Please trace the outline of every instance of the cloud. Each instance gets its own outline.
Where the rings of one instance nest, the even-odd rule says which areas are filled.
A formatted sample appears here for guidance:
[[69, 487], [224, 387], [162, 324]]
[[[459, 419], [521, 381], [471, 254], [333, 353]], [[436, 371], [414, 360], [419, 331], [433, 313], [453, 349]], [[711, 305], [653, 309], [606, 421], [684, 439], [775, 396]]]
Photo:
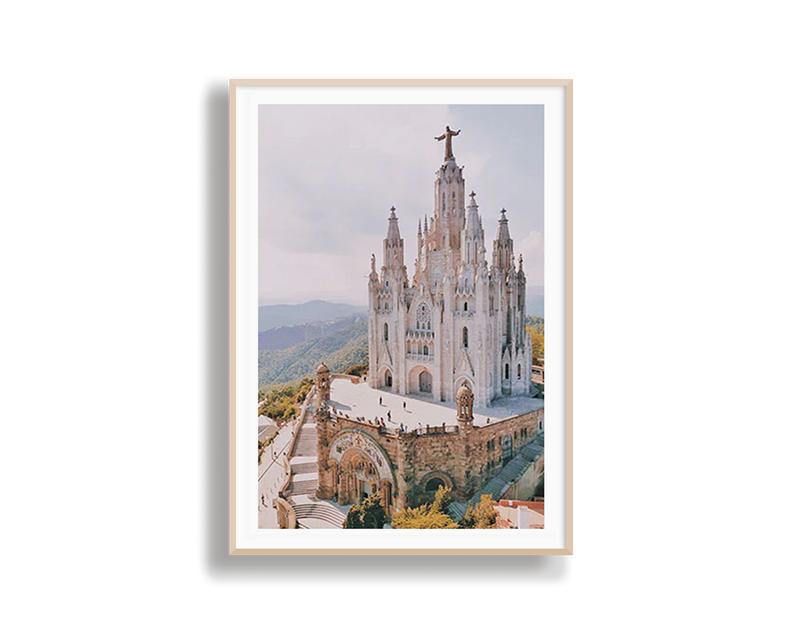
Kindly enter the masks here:
[[433, 209], [433, 178], [442, 161], [443, 144], [433, 140], [447, 124], [464, 132], [452, 142], [457, 161], [464, 165], [468, 188], [477, 190], [490, 250], [496, 228], [495, 223], [500, 207], [508, 208], [513, 233], [529, 234], [532, 225], [541, 227], [536, 218], [537, 185], [532, 180], [533, 171], [524, 161], [517, 120], [499, 116], [524, 112], [506, 107], [452, 107], [445, 105], [261, 105], [259, 111], [259, 289], [261, 302], [301, 301], [318, 298], [363, 304], [370, 253], [381, 256], [381, 240], [385, 236], [390, 207], [395, 205], [406, 247], [406, 263], [411, 271], [415, 259], [417, 221]]

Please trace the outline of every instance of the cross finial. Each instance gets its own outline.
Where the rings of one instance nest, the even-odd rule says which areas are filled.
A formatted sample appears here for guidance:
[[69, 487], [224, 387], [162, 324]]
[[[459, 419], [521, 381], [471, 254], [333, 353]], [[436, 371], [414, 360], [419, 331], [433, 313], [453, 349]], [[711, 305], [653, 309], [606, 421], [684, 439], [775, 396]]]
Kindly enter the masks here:
[[470, 196], [470, 197], [474, 198], [476, 194], [475, 194], [474, 190], [469, 194]]
[[505, 214], [507, 210], [504, 208], [501, 209], [501, 214]]
[[393, 215], [395, 211], [396, 210], [394, 206], [393, 205], [390, 209], [390, 211], [391, 211]]

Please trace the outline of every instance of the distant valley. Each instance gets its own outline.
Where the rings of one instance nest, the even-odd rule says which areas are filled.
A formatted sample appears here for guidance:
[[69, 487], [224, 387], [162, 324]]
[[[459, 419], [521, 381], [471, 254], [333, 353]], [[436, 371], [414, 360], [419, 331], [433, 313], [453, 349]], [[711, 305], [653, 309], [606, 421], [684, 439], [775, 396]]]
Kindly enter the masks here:
[[346, 304], [333, 303], [320, 300], [316, 300], [300, 304], [293, 304], [265, 305], [259, 307], [259, 332], [279, 327], [287, 327], [333, 319], [355, 314], [366, 313], [366, 306], [362, 307]]

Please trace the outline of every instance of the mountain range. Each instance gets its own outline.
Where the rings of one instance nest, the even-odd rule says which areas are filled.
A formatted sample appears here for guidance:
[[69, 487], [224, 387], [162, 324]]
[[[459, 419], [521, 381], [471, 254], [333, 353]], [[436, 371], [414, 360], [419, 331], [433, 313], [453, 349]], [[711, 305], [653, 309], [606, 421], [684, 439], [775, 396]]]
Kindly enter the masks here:
[[258, 331], [262, 332], [277, 327], [287, 327], [333, 319], [355, 314], [366, 312], [366, 308], [347, 304], [333, 303], [320, 300], [316, 300], [298, 304], [284, 304], [259, 306]]

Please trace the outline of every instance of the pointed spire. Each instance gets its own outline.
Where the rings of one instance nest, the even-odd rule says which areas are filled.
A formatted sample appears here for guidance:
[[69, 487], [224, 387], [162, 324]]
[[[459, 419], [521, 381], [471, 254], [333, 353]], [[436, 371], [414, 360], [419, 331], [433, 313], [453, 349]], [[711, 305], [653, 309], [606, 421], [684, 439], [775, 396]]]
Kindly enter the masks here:
[[401, 238], [398, 225], [398, 219], [395, 213], [396, 209], [393, 205], [390, 210], [391, 214], [389, 218], [389, 226], [387, 235], [387, 239], [391, 242], [397, 242], [401, 241]]
[[505, 214], [506, 210], [503, 208], [501, 211], [501, 216], [498, 221], [499, 225], [498, 227], [497, 240], [500, 241], [505, 241], [510, 240], [510, 236], [508, 228], [508, 220]]
[[520, 253], [519, 258], [519, 271], [522, 272], [523, 270], [523, 257], [522, 253]]
[[428, 230], [428, 221], [427, 214], [425, 214], [424, 219], [424, 232], [427, 236]]
[[473, 190], [470, 194], [470, 202], [467, 208], [467, 216], [465, 228], [468, 232], [477, 233], [480, 227], [480, 221], [478, 215], [478, 206], [475, 200], [475, 193]]
[[422, 234], [422, 223], [421, 218], [418, 222], [418, 235], [421, 236]]

